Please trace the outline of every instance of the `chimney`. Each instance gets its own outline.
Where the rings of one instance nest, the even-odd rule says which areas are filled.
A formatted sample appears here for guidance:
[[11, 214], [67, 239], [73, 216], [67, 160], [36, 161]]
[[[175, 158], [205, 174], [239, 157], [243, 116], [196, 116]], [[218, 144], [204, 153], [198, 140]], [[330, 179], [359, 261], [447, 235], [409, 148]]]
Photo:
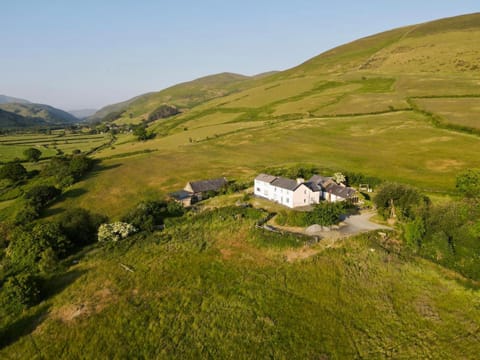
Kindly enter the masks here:
[[296, 179], [297, 185], [298, 185], [305, 182], [304, 178], [298, 178]]

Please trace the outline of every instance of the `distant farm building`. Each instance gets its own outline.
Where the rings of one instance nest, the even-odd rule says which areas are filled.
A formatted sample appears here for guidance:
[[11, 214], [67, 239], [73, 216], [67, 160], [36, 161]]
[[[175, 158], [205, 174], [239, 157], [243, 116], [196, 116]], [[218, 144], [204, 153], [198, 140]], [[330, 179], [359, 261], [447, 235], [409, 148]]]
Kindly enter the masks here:
[[348, 201], [352, 203], [358, 202], [358, 200], [355, 189], [346, 186], [342, 184], [337, 184], [332, 178], [315, 175], [307, 181], [301, 178], [294, 180], [282, 177], [279, 177], [266, 174], [260, 174], [255, 178], [254, 185], [254, 194], [267, 199], [291, 208], [306, 206], [319, 203], [323, 200], [330, 202]]
[[223, 178], [212, 179], [196, 181], [188, 182], [184, 188], [184, 189], [170, 194], [170, 197], [188, 207], [197, 202], [207, 197], [212, 192], [217, 192], [223, 188], [228, 185], [227, 179], [223, 177]]

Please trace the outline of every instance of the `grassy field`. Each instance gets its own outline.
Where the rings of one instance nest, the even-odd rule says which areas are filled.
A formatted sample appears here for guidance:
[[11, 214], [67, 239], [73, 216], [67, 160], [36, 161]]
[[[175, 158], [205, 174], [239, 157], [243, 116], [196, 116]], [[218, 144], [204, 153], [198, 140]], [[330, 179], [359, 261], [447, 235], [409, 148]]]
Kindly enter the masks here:
[[[233, 211], [218, 210], [197, 215], [147, 239], [137, 238], [136, 242], [88, 252], [65, 276], [56, 280], [58, 289], [52, 298], [27, 312], [18, 323], [27, 322], [31, 325], [18, 334], [14, 323], [4, 343], [11, 344], [0, 350], [2, 358], [146, 358], [285, 358], [294, 359], [317, 358], [333, 359], [354, 358], [425, 358], [441, 353], [443, 359], [475, 359], [480, 349], [477, 335], [480, 324], [478, 292], [462, 285], [462, 279], [427, 262], [386, 252], [375, 243], [375, 235], [349, 239], [330, 248], [319, 245], [309, 248], [275, 245], [275, 239], [253, 230], [253, 223], [262, 213], [237, 209]], [[292, 254], [304, 259], [288, 263], [284, 259]], [[119, 264], [125, 264], [135, 272], [128, 272]], [[245, 213], [240, 219], [235, 213]]]
[[451, 124], [469, 127], [469, 128], [480, 129], [480, 93], [479, 97], [461, 98], [442, 98], [420, 99], [415, 99], [415, 102], [427, 111], [441, 116], [447, 124]]
[[[74, 189], [80, 189], [85, 192], [81, 197], [69, 198], [53, 207], [60, 209], [79, 206], [102, 212], [115, 218], [139, 201], [183, 188], [187, 181], [220, 176], [242, 180], [252, 180], [256, 174], [268, 167], [305, 163], [328, 169], [359, 172], [389, 180], [409, 183], [427, 191], [453, 192], [456, 174], [466, 167], [480, 167], [480, 162], [476, 153], [480, 140], [475, 136], [433, 127], [428, 118], [411, 110], [384, 114], [327, 118], [316, 118], [271, 122], [238, 123], [215, 125], [213, 119], [223, 122], [226, 118], [213, 116], [204, 127], [183, 129], [170, 135], [143, 142], [134, 141], [131, 136], [121, 135], [114, 147], [103, 150], [95, 156], [103, 160], [96, 172], [79, 183], [74, 185]], [[189, 138], [202, 141], [189, 143]]]
[[7, 162], [17, 158], [24, 159], [23, 151], [28, 148], [33, 147], [39, 149], [42, 153], [42, 158], [48, 158], [62, 152], [66, 154], [71, 154], [73, 150], [79, 150], [83, 152], [91, 150], [109, 142], [111, 136], [103, 134], [94, 135], [84, 134], [66, 134], [57, 132], [50, 135], [34, 135], [30, 134], [26, 135], [16, 135], [0, 136], [0, 162]]

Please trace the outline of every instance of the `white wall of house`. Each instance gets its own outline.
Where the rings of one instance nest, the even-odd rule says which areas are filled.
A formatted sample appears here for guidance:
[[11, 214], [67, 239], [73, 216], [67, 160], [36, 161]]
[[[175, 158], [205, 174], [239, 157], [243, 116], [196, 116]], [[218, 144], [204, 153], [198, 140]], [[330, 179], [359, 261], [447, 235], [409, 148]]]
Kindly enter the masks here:
[[269, 183], [259, 180], [254, 180], [254, 194], [256, 195], [278, 203], [291, 208], [299, 207], [314, 204], [319, 204], [321, 195], [320, 192], [314, 192], [308, 187], [302, 184], [293, 191], [274, 186]]
[[266, 198], [270, 200], [273, 200], [273, 188], [269, 183], [262, 181], [258, 180], [254, 180], [254, 194], [258, 196]]
[[323, 192], [323, 199], [327, 200], [326, 201], [334, 203], [334, 202], [338, 202], [345, 201], [346, 199], [342, 197], [335, 195], [331, 193], [325, 192]]
[[320, 200], [320, 192], [315, 192], [303, 184], [296, 188], [296, 189], [293, 195], [293, 207], [297, 207], [306, 206], [313, 204], [318, 204]]

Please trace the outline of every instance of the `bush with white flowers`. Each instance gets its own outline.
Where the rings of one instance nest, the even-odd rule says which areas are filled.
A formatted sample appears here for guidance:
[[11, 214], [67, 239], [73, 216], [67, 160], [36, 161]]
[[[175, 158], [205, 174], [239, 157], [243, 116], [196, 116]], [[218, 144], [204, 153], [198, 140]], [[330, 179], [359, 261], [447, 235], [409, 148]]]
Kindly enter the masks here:
[[116, 242], [127, 237], [134, 233], [138, 230], [132, 225], [128, 223], [122, 222], [115, 222], [113, 223], [107, 223], [100, 225], [98, 232], [98, 241], [103, 242]]

